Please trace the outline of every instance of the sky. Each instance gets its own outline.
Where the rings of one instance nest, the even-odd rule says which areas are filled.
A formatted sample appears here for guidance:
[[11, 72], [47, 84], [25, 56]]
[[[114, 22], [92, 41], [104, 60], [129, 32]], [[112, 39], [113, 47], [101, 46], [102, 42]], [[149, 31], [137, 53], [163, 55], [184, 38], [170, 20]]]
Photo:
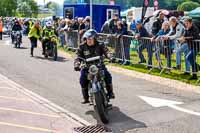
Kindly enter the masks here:
[[[63, 1], [65, 0], [45, 0], [46, 3], [50, 1], [57, 2], [55, 3], [63, 4]], [[43, 5], [44, 4], [44, 0], [35, 0], [38, 4]]]

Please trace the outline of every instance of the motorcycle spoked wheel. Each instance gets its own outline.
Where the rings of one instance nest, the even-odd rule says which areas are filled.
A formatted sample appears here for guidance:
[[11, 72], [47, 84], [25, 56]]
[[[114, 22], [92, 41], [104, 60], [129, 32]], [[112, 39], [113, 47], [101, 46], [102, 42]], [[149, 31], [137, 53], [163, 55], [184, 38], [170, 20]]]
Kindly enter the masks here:
[[105, 100], [103, 95], [101, 91], [98, 92], [94, 94], [95, 98], [96, 107], [95, 105], [94, 108], [102, 122], [105, 124], [108, 124], [109, 123], [108, 112], [108, 111], [105, 105], [105, 101], [103, 100]]

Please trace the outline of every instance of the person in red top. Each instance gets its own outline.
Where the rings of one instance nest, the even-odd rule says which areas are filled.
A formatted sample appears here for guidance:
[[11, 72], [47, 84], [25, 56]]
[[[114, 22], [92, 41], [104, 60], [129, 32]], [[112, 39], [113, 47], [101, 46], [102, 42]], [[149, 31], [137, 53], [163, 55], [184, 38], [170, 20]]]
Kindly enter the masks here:
[[2, 40], [3, 30], [3, 22], [1, 17], [0, 19], [0, 40]]

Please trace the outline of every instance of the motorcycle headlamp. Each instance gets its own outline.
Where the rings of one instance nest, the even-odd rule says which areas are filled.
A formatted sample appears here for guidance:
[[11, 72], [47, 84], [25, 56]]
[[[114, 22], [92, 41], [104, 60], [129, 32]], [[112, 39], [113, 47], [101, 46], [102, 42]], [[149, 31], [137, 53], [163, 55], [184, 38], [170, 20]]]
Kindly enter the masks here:
[[89, 67], [89, 73], [93, 75], [96, 75], [98, 73], [98, 69], [96, 65], [93, 65]]

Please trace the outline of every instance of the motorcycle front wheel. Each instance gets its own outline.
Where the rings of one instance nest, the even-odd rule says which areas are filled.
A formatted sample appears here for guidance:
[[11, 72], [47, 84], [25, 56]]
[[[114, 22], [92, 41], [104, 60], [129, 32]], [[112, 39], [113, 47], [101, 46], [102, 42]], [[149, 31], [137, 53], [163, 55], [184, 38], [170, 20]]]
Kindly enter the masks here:
[[104, 100], [105, 100], [102, 93], [101, 92], [100, 90], [99, 92], [98, 92], [94, 94], [95, 98], [95, 102], [96, 104], [95, 109], [97, 112], [101, 120], [104, 124], [108, 124], [109, 122], [108, 116], [108, 112], [105, 105], [103, 104], [105, 103]]

